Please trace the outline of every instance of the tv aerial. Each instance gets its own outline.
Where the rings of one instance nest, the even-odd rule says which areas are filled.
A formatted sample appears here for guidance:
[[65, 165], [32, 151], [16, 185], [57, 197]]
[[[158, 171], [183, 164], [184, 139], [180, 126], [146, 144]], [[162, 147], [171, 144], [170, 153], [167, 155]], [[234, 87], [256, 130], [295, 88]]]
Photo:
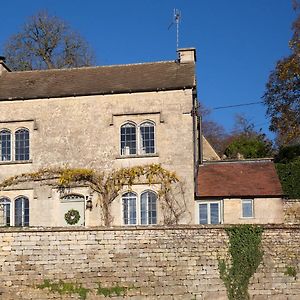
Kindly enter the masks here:
[[178, 50], [179, 46], [179, 25], [181, 18], [181, 11], [177, 9], [174, 8], [173, 16], [173, 20], [171, 24], [169, 25], [168, 30], [175, 24], [176, 26], [176, 50]]

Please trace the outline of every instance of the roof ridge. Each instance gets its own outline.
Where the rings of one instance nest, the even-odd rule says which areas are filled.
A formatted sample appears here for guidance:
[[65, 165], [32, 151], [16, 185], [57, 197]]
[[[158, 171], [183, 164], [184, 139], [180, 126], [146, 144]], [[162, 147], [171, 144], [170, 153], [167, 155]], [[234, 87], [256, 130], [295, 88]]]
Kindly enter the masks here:
[[14, 71], [13, 71], [8, 74], [13, 74], [20, 73], [25, 74], [23, 73], [44, 72], [52, 72], [59, 71], [57, 72], [64, 71], [83, 70], [95, 69], [104, 68], [108, 68], [123, 67], [127, 66], [144, 65], [162, 64], [165, 63], [176, 63], [176, 60], [172, 60], [174, 61], [165, 61], [145, 62], [128, 64], [105, 65], [97, 66], [88, 66], [69, 68], [65, 68], [57, 69], [59, 68], [52, 69], [34, 70]]

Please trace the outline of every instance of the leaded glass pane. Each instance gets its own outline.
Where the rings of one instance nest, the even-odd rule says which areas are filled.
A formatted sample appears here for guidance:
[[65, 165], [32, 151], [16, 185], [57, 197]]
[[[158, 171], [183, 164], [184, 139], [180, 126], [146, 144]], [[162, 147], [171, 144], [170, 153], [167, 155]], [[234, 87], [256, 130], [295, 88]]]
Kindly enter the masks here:
[[143, 225], [152, 224], [156, 224], [157, 222], [157, 207], [156, 209], [157, 198], [156, 194], [152, 192], [146, 192], [141, 195], [141, 224]]
[[148, 122], [147, 123], [143, 123], [140, 127], [141, 137], [141, 149], [142, 153], [155, 153], [155, 143], [154, 130], [154, 126], [152, 123]]
[[121, 155], [125, 155], [136, 154], [136, 129], [135, 125], [128, 123], [121, 127]]
[[5, 198], [1, 198], [3, 199], [0, 199], [0, 226], [10, 226], [10, 207], [11, 203], [9, 199]]
[[129, 225], [135, 225], [136, 223], [136, 195], [133, 193], [127, 193], [122, 196], [123, 208], [123, 218], [124, 224]]
[[11, 133], [10, 131], [5, 129], [0, 131], [0, 160], [3, 161], [10, 161], [11, 159]]
[[29, 200], [25, 197], [21, 197], [15, 200], [15, 226], [29, 226]]
[[15, 160], [29, 160], [29, 130], [25, 129], [21, 129], [15, 132]]

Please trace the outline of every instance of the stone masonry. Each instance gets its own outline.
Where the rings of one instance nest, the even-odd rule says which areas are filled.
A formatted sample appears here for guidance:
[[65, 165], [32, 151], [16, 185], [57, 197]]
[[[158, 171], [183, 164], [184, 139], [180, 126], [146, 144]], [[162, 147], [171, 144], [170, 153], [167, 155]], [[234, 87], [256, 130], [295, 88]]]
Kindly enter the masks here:
[[[100, 228], [0, 228], [0, 299], [79, 299], [77, 294], [61, 295], [36, 288], [37, 285], [43, 283], [45, 279], [55, 282], [59, 280], [70, 283], [80, 283], [91, 290], [86, 299], [104, 299], [104, 295], [95, 295], [98, 284], [109, 289], [117, 285], [121, 287], [130, 287], [123, 296], [114, 296], [115, 299], [227, 299], [225, 287], [219, 276], [218, 258], [223, 258], [227, 253], [228, 239], [223, 226], [199, 226], [154, 227]], [[300, 225], [270, 225], [265, 227], [263, 238], [264, 259], [250, 283], [249, 290], [252, 299], [272, 299], [297, 300], [300, 295], [300, 279], [296, 277], [284, 274], [289, 266], [300, 273]]]

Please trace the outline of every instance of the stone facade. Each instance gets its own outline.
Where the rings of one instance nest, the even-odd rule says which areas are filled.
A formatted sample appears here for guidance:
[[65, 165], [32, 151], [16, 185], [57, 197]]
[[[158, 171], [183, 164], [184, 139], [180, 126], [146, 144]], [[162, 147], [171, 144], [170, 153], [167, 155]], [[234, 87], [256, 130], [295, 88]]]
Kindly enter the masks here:
[[[196, 155], [196, 138], [195, 127], [196, 117], [191, 114], [196, 104], [195, 88], [178, 87], [167, 90], [96, 95], [90, 95], [15, 100], [5, 99], [0, 101], [0, 130], [9, 130], [12, 134], [11, 147], [12, 159], [0, 159], [0, 181], [15, 175], [36, 171], [42, 168], [67, 166], [73, 168], [89, 168], [107, 172], [113, 169], [151, 164], [160, 164], [166, 169], [176, 173], [184, 186], [184, 197], [187, 209], [180, 222], [186, 224], [195, 222], [194, 209], [194, 186]], [[56, 189], [51, 186], [39, 185], [35, 183], [28, 183], [0, 191], [0, 198], [5, 198], [11, 201], [11, 225], [15, 225], [14, 220], [15, 209], [14, 202], [17, 197], [26, 197], [29, 201], [29, 226], [66, 226], [63, 214], [66, 209]], [[151, 121], [155, 128], [155, 153], [145, 154], [139, 152], [135, 155], [122, 155], [120, 143], [120, 129], [123, 124], [130, 122], [136, 125], [138, 131], [140, 124]], [[78, 194], [82, 200], [69, 204], [69, 209], [73, 208], [81, 212], [81, 225], [91, 226], [102, 225], [99, 209], [96, 205], [96, 195], [91, 194], [87, 188], [70, 189], [70, 194]], [[15, 146], [14, 133], [21, 128], [29, 129], [30, 159], [18, 161], [14, 159]], [[115, 200], [112, 206], [113, 225], [123, 225], [121, 194]], [[156, 186], [142, 185], [132, 188], [139, 199], [143, 191], [151, 190], [156, 192]], [[85, 209], [87, 199], [91, 199], [94, 204], [91, 211]], [[157, 211], [157, 223], [162, 224], [162, 218], [158, 206]], [[126, 72], [132, 67], [124, 66], [122, 71]], [[195, 65], [189, 59], [186, 64]], [[189, 53], [184, 49], [184, 57]], [[141, 143], [139, 135], [137, 143]], [[21, 73], [26, 77], [26, 72]], [[0, 80], [5, 81], [5, 76]]]
[[[219, 276], [218, 259], [226, 255], [228, 247], [228, 239], [223, 226], [197, 226], [160, 227], [155, 228], [150, 227], [93, 229], [73, 228], [69, 230], [61, 228], [28, 229], [4, 228], [0, 229], [0, 298], [5, 300], [26, 299], [79, 299], [78, 295], [61, 296], [35, 287], [46, 279], [53, 283], [59, 280], [70, 283], [81, 283], [83, 287], [91, 289], [87, 299], [106, 299], [103, 295], [96, 295], [97, 285], [109, 289], [118, 285], [123, 288], [125, 295], [117, 297], [113, 299], [227, 299], [225, 287]], [[294, 300], [299, 299], [300, 291], [299, 273], [300, 269], [300, 250], [299, 246], [300, 234], [300, 225], [288, 226], [265, 226], [262, 240], [264, 255], [263, 260], [248, 286], [252, 300], [271, 299]], [[296, 276], [287, 274], [288, 267], [296, 271]], [[131, 287], [126, 292], [125, 287]]]

